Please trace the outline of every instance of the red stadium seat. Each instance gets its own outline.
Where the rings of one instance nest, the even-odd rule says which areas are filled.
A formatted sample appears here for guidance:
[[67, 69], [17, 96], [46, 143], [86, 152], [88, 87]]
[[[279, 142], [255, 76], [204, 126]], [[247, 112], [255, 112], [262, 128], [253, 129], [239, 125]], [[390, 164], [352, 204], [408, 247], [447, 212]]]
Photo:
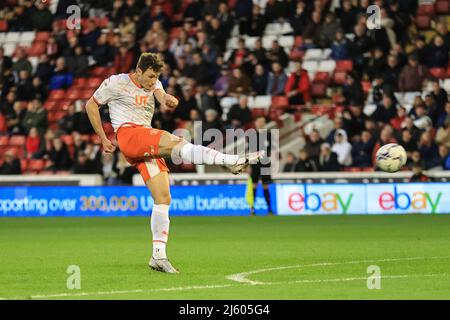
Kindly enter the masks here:
[[75, 78], [73, 82], [72, 87], [75, 88], [81, 89], [86, 87], [88, 82], [88, 78]]
[[273, 97], [272, 98], [272, 107], [275, 108], [284, 108], [288, 106], [289, 104], [288, 98], [285, 96], [275, 96]]
[[330, 76], [328, 72], [317, 72], [315, 73], [314, 82], [328, 84], [330, 79]]
[[326, 91], [327, 85], [324, 83], [314, 83], [313, 82], [311, 91], [313, 97], [322, 97], [326, 96]]
[[48, 100], [57, 100], [64, 99], [66, 94], [65, 90], [61, 89], [57, 89], [55, 90], [51, 90], [49, 95]]
[[44, 169], [45, 167], [45, 161], [42, 159], [31, 159], [29, 162], [28, 166], [28, 170], [31, 171], [36, 171], [38, 172]]
[[6, 132], [7, 130], [6, 118], [5, 117], [3, 114], [0, 114], [0, 133], [2, 132]]
[[108, 72], [108, 68], [106, 67], [96, 67], [92, 69], [90, 73], [92, 77], [105, 77]]
[[24, 146], [26, 141], [26, 137], [22, 135], [14, 135], [10, 137], [9, 145], [14, 146]]
[[48, 41], [50, 37], [50, 33], [48, 32], [37, 32], [35, 36], [34, 42], [35, 41], [42, 41], [46, 42]]
[[344, 71], [348, 72], [352, 70], [353, 68], [353, 64], [352, 60], [337, 60], [336, 62], [336, 66], [335, 71]]
[[301, 47], [303, 43], [303, 38], [300, 36], [295, 36], [294, 45], [296, 47]]
[[7, 20], [3, 19], [1, 19], [0, 22], [0, 32], [7, 32], [8, 28], [8, 25]]
[[54, 111], [56, 112], [52, 112], [48, 113], [48, 121], [52, 123], [54, 123], [58, 121], [64, 117], [65, 113], [64, 111]]
[[31, 47], [27, 50], [29, 56], [39, 56], [45, 52], [46, 50], [47, 43], [42, 41], [38, 41], [38, 42], [33, 43]]
[[4, 136], [0, 136], [0, 145], [1, 147], [9, 145], [9, 137], [5, 135]]
[[371, 82], [369, 81], [361, 81], [361, 85], [363, 89], [363, 91], [367, 94], [371, 88]]
[[44, 104], [44, 109], [48, 110], [46, 111], [51, 111], [56, 110], [58, 105], [58, 101], [53, 100], [51, 101], [46, 101]]
[[92, 137], [88, 134], [85, 134], [81, 135], [81, 140], [86, 142], [90, 142], [91, 138]]
[[448, 0], [437, 0], [437, 1], [435, 4], [435, 9], [436, 13], [441, 14], [446, 14], [450, 13], [450, 1]]
[[91, 88], [96, 89], [100, 86], [103, 81], [103, 78], [97, 77], [88, 79], [86, 84], [87, 88]]
[[24, 157], [25, 152], [24, 145], [20, 146], [10, 146], [6, 149], [9, 150], [11, 150], [17, 158], [24, 158]]
[[265, 118], [266, 114], [266, 109], [262, 108], [255, 108], [251, 110], [252, 114], [252, 118], [255, 119], [257, 117], [264, 116]]
[[422, 4], [424, 5], [419, 5], [417, 12], [417, 16], [426, 16], [433, 17], [435, 14], [435, 9], [433, 5], [431, 4]]
[[301, 61], [304, 55], [304, 51], [301, 50], [297, 48], [293, 48], [291, 52], [290, 51], [289, 59], [292, 61]]
[[87, 100], [91, 98], [94, 92], [94, 90], [89, 90], [90, 89], [86, 90], [82, 90], [79, 95], [79, 99], [82, 99]]
[[28, 159], [22, 159], [20, 160], [21, 164], [21, 168], [22, 172], [24, 172], [28, 170]]
[[447, 72], [445, 68], [432, 68], [431, 67], [430, 72], [435, 78], [441, 79], [445, 79], [446, 77], [446, 72]]
[[338, 71], [334, 73], [333, 79], [333, 83], [337, 85], [341, 85], [345, 83], [346, 79], [346, 72], [344, 71]]
[[93, 134], [92, 136], [91, 134], [91, 140], [94, 144], [99, 145], [101, 144], [101, 139], [97, 134]]
[[81, 91], [80, 89], [76, 88], [70, 88], [66, 93], [65, 98], [69, 99], [74, 100], [80, 99]]
[[60, 137], [63, 142], [68, 146], [69, 146], [73, 145], [74, 141], [73, 143], [74, 139], [73, 141], [73, 136], [69, 134], [65, 134], [67, 135], [63, 135]]
[[416, 24], [419, 29], [428, 29], [430, 28], [431, 18], [428, 16], [417, 16], [416, 20]]

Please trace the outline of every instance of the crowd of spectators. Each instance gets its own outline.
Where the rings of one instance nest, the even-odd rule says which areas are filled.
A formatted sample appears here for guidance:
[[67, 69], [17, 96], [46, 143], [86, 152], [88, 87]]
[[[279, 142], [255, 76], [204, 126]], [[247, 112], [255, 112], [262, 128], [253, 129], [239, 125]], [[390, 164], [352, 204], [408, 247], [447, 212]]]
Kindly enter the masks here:
[[[64, 117], [56, 123], [48, 123], [48, 113], [43, 106], [51, 90], [69, 88], [77, 77], [89, 77], [91, 68], [99, 66], [113, 67], [116, 72], [128, 72], [133, 69], [141, 52], [160, 52], [166, 64], [160, 79], [166, 91], [180, 98], [180, 107], [173, 113], [155, 112], [153, 127], [172, 131], [181, 124], [194, 133], [193, 121], [202, 121], [203, 129], [247, 128], [253, 124], [247, 96], [254, 95], [286, 96], [291, 105], [311, 107], [315, 103], [331, 103], [331, 96], [320, 101], [311, 94], [311, 81], [299, 58], [292, 73], [287, 72], [291, 54], [275, 40], [269, 49], [264, 49], [261, 39], [256, 40], [254, 48], [247, 48], [244, 39], [238, 40], [237, 46], [226, 59], [227, 43], [236, 25], [241, 36], [262, 37], [268, 23], [287, 22], [293, 27], [292, 35], [303, 40], [291, 50], [304, 53], [309, 48], [331, 48], [331, 58], [337, 60], [352, 60], [354, 69], [347, 76], [344, 84], [331, 87], [334, 96], [341, 96], [340, 107], [334, 114], [334, 129], [325, 137], [321, 137], [318, 129], [305, 135], [306, 147], [288, 155], [284, 171], [334, 171], [349, 167], [373, 168], [374, 155], [379, 146], [391, 142], [401, 143], [408, 152], [408, 168], [419, 165], [426, 169], [438, 167], [450, 170], [450, 105], [447, 94], [430, 72], [430, 68], [448, 68], [450, 41], [447, 20], [437, 21], [428, 39], [414, 26], [418, 1], [406, 0], [282, 0], [198, 0], [184, 1], [140, 0], [88, 1], [60, 0], [54, 15], [45, 3], [28, 0], [9, 0], [0, 10], [0, 18], [8, 21], [8, 31], [46, 31], [51, 34], [44, 51], [34, 71], [24, 48], [18, 48], [13, 59], [0, 48], [1, 112], [6, 124], [4, 130], [9, 135], [26, 134], [25, 158], [48, 160], [47, 170], [70, 170], [75, 173], [103, 173], [106, 179], [124, 176], [126, 181], [133, 169], [124, 169], [126, 163], [119, 153], [107, 160], [93, 141], [76, 142], [80, 136], [93, 134], [82, 100], [70, 105]], [[77, 2], [85, 19], [82, 29], [67, 30], [59, 21], [68, 17], [66, 7]], [[371, 3], [381, 7], [381, 28], [370, 30], [366, 27], [366, 9]], [[393, 94], [399, 91], [421, 91], [408, 111]], [[224, 115], [219, 100], [227, 96], [237, 97], [239, 102]], [[16, 173], [18, 165], [12, 165], [8, 159], [12, 153], [5, 153], [5, 163], [0, 169], [1, 173]], [[363, 111], [366, 103], [377, 105], [374, 113], [368, 117]], [[74, 143], [69, 148], [61, 137], [72, 134]], [[106, 15], [109, 23], [101, 27], [95, 17]], [[363, 90], [361, 80], [373, 83], [368, 93]], [[102, 107], [102, 119], [108, 123], [108, 109]]]

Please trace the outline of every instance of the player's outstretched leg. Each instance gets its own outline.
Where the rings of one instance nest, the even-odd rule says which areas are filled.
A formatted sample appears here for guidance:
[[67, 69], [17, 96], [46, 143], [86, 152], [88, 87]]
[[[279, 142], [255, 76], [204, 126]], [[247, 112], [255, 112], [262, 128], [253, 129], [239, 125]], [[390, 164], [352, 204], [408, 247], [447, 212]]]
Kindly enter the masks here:
[[151, 219], [151, 228], [153, 239], [153, 249], [152, 256], [149, 262], [149, 267], [154, 270], [169, 273], [180, 273], [171, 264], [167, 257], [166, 251], [166, 247], [168, 239], [170, 222], [169, 217], [169, 208], [171, 199], [170, 194], [168, 172], [161, 172], [147, 181], [147, 185], [152, 195], [154, 202]]
[[233, 174], [239, 174], [252, 163], [255, 163], [264, 156], [264, 151], [259, 151], [243, 155], [237, 155], [225, 154], [213, 149], [199, 145], [195, 145], [171, 134], [163, 131], [158, 148], [159, 148], [159, 154], [166, 157], [180, 158], [184, 161], [196, 164], [219, 165], [228, 167]]

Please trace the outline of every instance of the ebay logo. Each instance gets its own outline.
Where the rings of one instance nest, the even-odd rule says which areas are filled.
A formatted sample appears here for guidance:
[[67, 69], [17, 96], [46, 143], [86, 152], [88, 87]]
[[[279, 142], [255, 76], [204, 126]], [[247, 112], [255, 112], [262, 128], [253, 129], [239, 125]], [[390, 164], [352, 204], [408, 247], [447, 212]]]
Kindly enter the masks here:
[[346, 196], [336, 192], [331, 192], [329, 191], [321, 193], [309, 191], [307, 186], [305, 183], [303, 192], [292, 192], [288, 195], [287, 200], [287, 204], [290, 210], [295, 212], [306, 211], [318, 212], [317, 211], [331, 212], [340, 211], [345, 214], [347, 213], [353, 198], [354, 194], [350, 193]]
[[393, 192], [384, 192], [380, 194], [378, 199], [378, 203], [381, 208], [386, 211], [395, 209], [398, 210], [410, 210], [411, 208], [415, 210], [426, 210], [431, 207], [431, 213], [436, 213], [436, 210], [442, 197], [442, 192], [438, 192], [434, 198], [427, 192], [418, 191], [411, 193], [403, 192], [399, 192], [396, 185], [395, 187], [394, 185]]

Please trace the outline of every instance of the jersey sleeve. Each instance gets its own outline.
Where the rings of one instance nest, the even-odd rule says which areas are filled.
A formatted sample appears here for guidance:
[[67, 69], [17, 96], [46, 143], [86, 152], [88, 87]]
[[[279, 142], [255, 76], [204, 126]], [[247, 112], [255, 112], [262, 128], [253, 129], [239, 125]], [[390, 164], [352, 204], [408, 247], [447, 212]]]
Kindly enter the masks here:
[[94, 92], [93, 97], [94, 101], [99, 105], [103, 105], [108, 103], [110, 101], [115, 97], [116, 90], [114, 90], [114, 83], [110, 77], [104, 80], [98, 89]]
[[164, 90], [163, 86], [160, 80], [157, 80], [154, 87], [154, 91], [158, 90], [159, 89]]

